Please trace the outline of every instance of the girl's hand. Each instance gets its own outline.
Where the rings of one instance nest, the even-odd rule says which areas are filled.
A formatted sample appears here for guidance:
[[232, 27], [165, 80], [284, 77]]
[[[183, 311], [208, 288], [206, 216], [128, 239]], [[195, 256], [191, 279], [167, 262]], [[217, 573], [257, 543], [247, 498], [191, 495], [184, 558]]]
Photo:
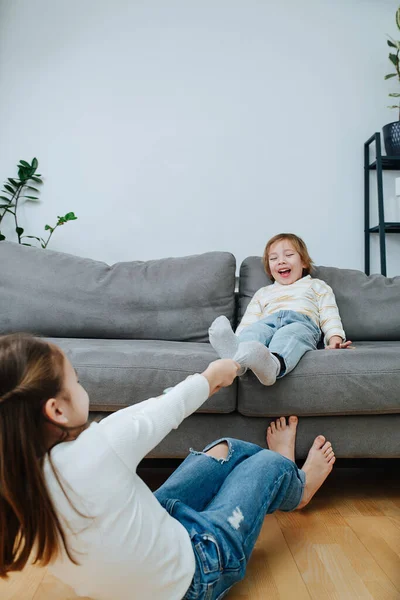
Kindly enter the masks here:
[[202, 374], [208, 381], [210, 389], [210, 396], [217, 392], [222, 387], [226, 387], [232, 384], [240, 368], [239, 364], [231, 359], [220, 359], [210, 363], [206, 370]]
[[348, 341], [344, 342], [330, 342], [326, 349], [345, 349], [349, 348], [354, 349], [354, 346], [351, 346], [352, 342], [351, 341]]

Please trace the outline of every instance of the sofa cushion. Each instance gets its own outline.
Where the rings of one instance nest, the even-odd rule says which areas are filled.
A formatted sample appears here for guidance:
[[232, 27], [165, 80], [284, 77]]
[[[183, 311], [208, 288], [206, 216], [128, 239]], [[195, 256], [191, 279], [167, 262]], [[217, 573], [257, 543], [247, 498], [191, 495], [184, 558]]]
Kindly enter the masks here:
[[341, 415], [400, 413], [400, 342], [356, 342], [354, 350], [318, 350], [307, 352], [293, 371], [269, 387], [261, 385], [250, 371], [238, 380], [238, 409], [241, 414], [249, 416], [277, 416], [294, 414], [300, 416]]
[[[312, 276], [323, 280], [332, 287], [334, 292], [347, 339], [368, 341], [379, 340], [400, 340], [400, 276], [389, 278], [377, 274], [368, 276], [361, 271], [319, 266], [312, 271]], [[242, 318], [248, 304], [256, 291], [262, 287], [273, 283], [265, 273], [260, 257], [248, 257], [243, 262], [240, 268], [239, 289], [239, 303], [238, 320]]]
[[[166, 388], [174, 386], [193, 373], [202, 372], [212, 360], [218, 359], [210, 344], [144, 340], [102, 340], [67, 338], [68, 339], [50, 338], [49, 340], [60, 346], [78, 372], [80, 381], [89, 394], [91, 411], [113, 411], [142, 401], [151, 397], [159, 396]], [[203, 412], [218, 413], [229, 413], [236, 409], [237, 386], [235, 381], [229, 388], [224, 388], [210, 398], [199, 410]]]
[[208, 341], [208, 326], [218, 315], [225, 314], [231, 320], [234, 314], [235, 258], [228, 252], [214, 252], [181, 258], [170, 258], [145, 262], [121, 262], [110, 266], [105, 263], [57, 252], [21, 246], [15, 243], [1, 242], [0, 281], [0, 333], [23, 331], [54, 337], [147, 339], [186, 341]]

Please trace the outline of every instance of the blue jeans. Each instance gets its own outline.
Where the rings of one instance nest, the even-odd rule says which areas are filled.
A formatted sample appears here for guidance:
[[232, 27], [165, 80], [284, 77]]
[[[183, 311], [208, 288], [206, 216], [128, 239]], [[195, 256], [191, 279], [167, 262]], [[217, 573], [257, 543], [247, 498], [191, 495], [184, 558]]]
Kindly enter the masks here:
[[321, 337], [321, 330], [312, 319], [305, 315], [294, 311], [286, 310], [281, 310], [258, 321], [244, 328], [238, 336], [240, 342], [256, 340], [268, 347], [271, 352], [277, 354], [284, 359], [286, 368], [282, 370], [278, 377], [282, 377], [292, 371], [306, 352], [311, 350], [315, 350]]
[[[230, 588], [244, 577], [246, 566], [264, 521], [265, 515], [277, 510], [292, 511], [298, 506], [302, 498], [306, 475], [290, 460], [275, 452], [264, 449], [254, 444], [229, 438], [223, 438], [207, 446], [203, 452], [190, 451], [189, 455], [172, 475], [154, 494], [164, 508], [186, 528], [192, 542], [196, 563], [194, 578], [183, 600], [218, 600], [224, 597]], [[227, 459], [217, 459], [204, 453], [223, 440], [229, 445]]]

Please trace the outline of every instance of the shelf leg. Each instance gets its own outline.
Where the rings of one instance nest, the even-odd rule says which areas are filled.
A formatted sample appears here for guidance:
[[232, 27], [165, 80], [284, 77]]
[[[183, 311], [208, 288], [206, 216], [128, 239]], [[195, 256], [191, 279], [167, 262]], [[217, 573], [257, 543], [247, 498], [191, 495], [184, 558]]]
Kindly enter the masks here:
[[370, 188], [369, 165], [369, 145], [367, 142], [364, 146], [364, 248], [365, 254], [364, 258], [365, 268], [365, 274], [368, 275], [370, 274], [370, 234], [369, 230], [370, 226]]
[[377, 133], [376, 138], [376, 165], [377, 181], [378, 203], [379, 227], [380, 258], [381, 268], [381, 274], [386, 276], [386, 256], [385, 233], [384, 211], [383, 198], [382, 164], [381, 145], [380, 133]]

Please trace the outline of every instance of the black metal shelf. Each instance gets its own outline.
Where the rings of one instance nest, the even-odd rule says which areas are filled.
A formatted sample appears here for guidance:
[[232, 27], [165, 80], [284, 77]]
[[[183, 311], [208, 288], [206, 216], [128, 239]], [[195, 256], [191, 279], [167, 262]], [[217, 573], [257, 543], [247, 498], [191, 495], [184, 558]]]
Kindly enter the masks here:
[[[388, 223], [384, 223], [384, 231], [387, 233], [400, 233], [400, 222], [386, 222]], [[379, 225], [369, 229], [370, 234], [371, 233], [379, 233]]]
[[[365, 274], [370, 275], [370, 233], [379, 233], [381, 274], [386, 276], [386, 233], [400, 233], [400, 223], [396, 222], [385, 222], [384, 217], [383, 184], [383, 171], [390, 170], [400, 170], [400, 156], [382, 156], [381, 149], [381, 139], [380, 134], [378, 131], [368, 139], [364, 144], [364, 222], [365, 256]], [[370, 172], [376, 170], [376, 176], [378, 203], [378, 216], [379, 224], [374, 227], [370, 228]], [[375, 161], [371, 163], [369, 155], [370, 147], [375, 142]]]
[[[383, 156], [381, 157], [382, 165], [382, 170], [400, 170], [400, 156], [396, 157]], [[377, 161], [375, 161], [369, 165], [369, 169], [372, 170], [376, 170], [377, 168]]]

